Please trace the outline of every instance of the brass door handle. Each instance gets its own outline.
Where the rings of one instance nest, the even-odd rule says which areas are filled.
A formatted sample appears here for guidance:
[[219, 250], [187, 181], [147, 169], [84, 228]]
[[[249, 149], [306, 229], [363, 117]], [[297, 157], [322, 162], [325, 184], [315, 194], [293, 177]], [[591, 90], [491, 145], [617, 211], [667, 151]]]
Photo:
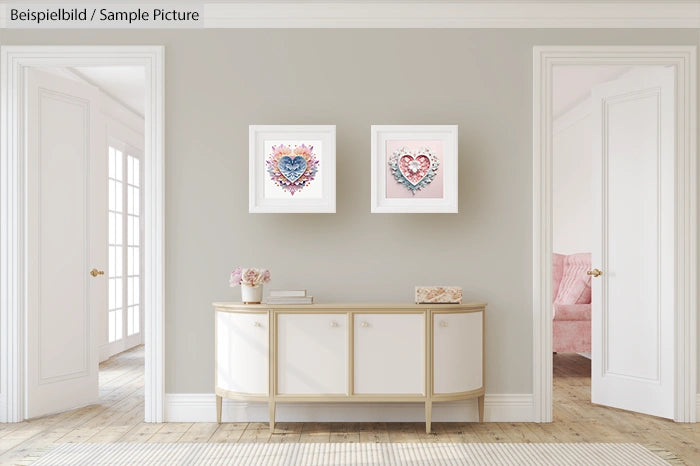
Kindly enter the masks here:
[[90, 275], [94, 276], [92, 277], [96, 277], [99, 275], [104, 275], [104, 271], [94, 268], [90, 271]]
[[597, 277], [603, 274], [604, 273], [600, 270], [596, 268], [587, 271], [587, 275], [594, 276], [592, 277]]

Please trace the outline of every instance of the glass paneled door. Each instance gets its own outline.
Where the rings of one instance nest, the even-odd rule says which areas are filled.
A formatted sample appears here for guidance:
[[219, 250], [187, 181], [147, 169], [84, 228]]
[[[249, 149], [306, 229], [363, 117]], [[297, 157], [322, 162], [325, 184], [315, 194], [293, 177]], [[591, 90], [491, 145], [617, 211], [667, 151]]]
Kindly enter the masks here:
[[126, 144], [112, 139], [108, 148], [108, 177], [108, 209], [109, 285], [107, 319], [107, 330], [108, 354], [112, 355], [142, 343], [142, 275], [141, 271], [142, 255], [142, 187], [141, 152]]

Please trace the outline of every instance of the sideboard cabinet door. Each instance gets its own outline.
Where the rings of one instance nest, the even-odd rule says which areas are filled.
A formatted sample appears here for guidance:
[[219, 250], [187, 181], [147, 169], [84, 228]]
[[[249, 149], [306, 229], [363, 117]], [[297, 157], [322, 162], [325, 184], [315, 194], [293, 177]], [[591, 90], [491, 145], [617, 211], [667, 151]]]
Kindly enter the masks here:
[[257, 314], [231, 313], [218, 311], [216, 315], [216, 359], [216, 368], [217, 386], [222, 389], [240, 393], [259, 394], [268, 395], [268, 354], [269, 326], [267, 314]]
[[425, 344], [425, 318], [422, 314], [354, 314], [354, 392], [358, 394], [425, 394], [425, 360], [424, 356]]
[[278, 371], [277, 390], [279, 394], [315, 394], [319, 395], [334, 394], [346, 395], [347, 391], [347, 316], [343, 314], [319, 314], [279, 313], [277, 319], [277, 359]]
[[482, 375], [483, 343], [482, 326], [483, 312], [472, 312], [470, 313], [433, 313], [433, 322], [434, 394], [460, 393], [478, 389], [483, 385]]

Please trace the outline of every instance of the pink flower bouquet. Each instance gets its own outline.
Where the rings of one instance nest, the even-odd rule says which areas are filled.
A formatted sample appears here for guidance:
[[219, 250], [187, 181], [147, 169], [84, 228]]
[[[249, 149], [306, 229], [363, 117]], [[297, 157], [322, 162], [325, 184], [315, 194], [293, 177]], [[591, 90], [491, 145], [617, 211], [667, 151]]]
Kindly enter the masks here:
[[230, 286], [233, 287], [240, 285], [244, 285], [254, 287], [261, 285], [262, 283], [266, 283], [270, 281], [270, 272], [268, 269], [254, 268], [246, 268], [238, 267], [231, 273], [230, 280]]

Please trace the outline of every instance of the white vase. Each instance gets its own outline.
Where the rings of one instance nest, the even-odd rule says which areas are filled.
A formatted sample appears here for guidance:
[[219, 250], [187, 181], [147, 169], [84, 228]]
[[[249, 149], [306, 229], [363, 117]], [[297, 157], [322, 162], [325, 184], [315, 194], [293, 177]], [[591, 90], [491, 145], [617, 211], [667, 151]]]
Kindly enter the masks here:
[[241, 296], [243, 303], [248, 304], [260, 304], [262, 300], [263, 292], [263, 288], [262, 284], [257, 286], [241, 285]]

